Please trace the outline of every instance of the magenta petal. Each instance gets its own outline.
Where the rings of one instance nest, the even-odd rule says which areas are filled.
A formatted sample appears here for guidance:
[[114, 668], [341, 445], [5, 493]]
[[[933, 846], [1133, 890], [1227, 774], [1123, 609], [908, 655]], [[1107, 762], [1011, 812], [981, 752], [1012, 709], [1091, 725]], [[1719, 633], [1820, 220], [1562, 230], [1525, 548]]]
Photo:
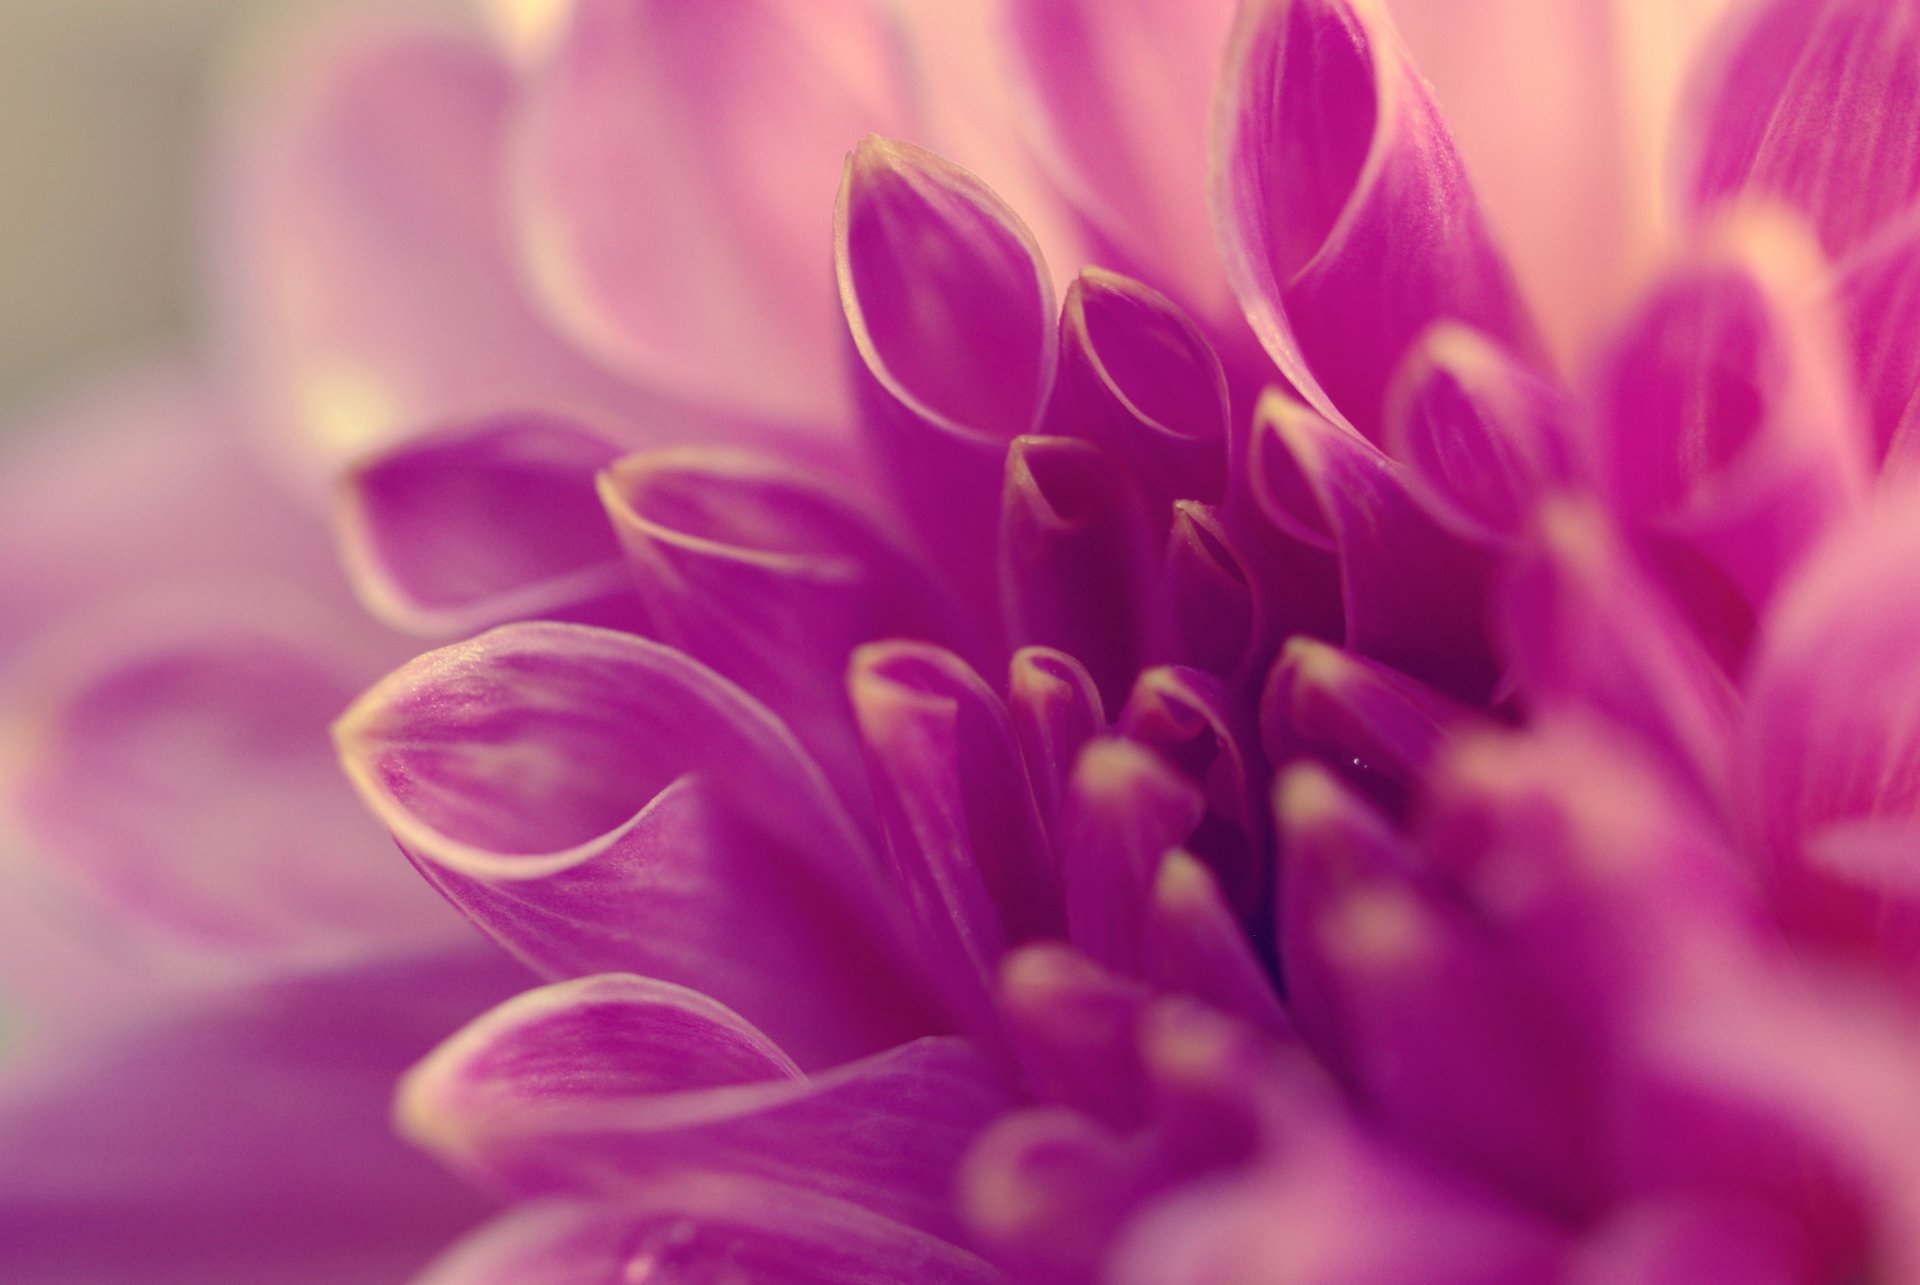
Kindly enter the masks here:
[[1321, 757], [1335, 771], [1364, 785], [1377, 780], [1401, 792], [1421, 785], [1437, 756], [1458, 732], [1478, 721], [1472, 711], [1398, 671], [1316, 640], [1296, 636], [1288, 641], [1271, 672], [1260, 704], [1261, 742], [1271, 761], [1283, 763], [1305, 752]]
[[336, 735], [349, 777], [425, 876], [490, 934], [550, 977], [618, 970], [654, 975], [710, 993], [768, 1030], [803, 1063], [853, 1055], [929, 1027], [920, 967], [899, 935], [876, 858], [818, 770], [781, 723], [737, 688], [679, 654], [629, 635], [571, 625], [520, 623], [417, 659], [375, 687], [337, 724]]
[[845, 1285], [849, 1282], [908, 1280], [927, 1285], [1005, 1285], [1005, 1277], [978, 1258], [944, 1240], [878, 1216], [854, 1204], [792, 1186], [726, 1174], [700, 1174], [654, 1183], [608, 1203], [538, 1202], [522, 1206], [449, 1249], [414, 1285], [606, 1285], [615, 1281], [666, 1285], [670, 1282], [777, 1281], [793, 1285]]
[[1827, 526], [1864, 499], [1869, 473], [1867, 431], [1853, 395], [1836, 322], [1817, 301], [1826, 284], [1825, 268], [1797, 229], [1765, 217], [1748, 216], [1723, 223], [1704, 252], [1662, 280], [1627, 326], [1604, 371], [1597, 398], [1603, 479], [1620, 511], [1696, 548], [1758, 605]]
[[1163, 855], [1186, 843], [1207, 812], [1204, 794], [1155, 753], [1129, 740], [1102, 738], [1089, 742], [1074, 766], [1058, 829], [1058, 847], [1071, 941], [1101, 966], [1137, 975], [1143, 964], [1145, 907]]
[[1088, 1285], [1100, 1279], [1099, 1268], [1113, 1240], [1142, 1194], [1141, 1155], [1106, 1128], [1075, 1111], [1040, 1107], [1007, 1115], [983, 1134], [963, 1166], [958, 1199], [966, 1221], [995, 1260], [1007, 1265], [1022, 1280], [1057, 1285]]
[[1010, 209], [976, 178], [926, 150], [870, 137], [848, 158], [835, 216], [835, 265], [868, 431], [905, 510], [941, 563], [971, 587], [988, 575], [1007, 444], [1016, 436], [1034, 431], [1042, 416], [1057, 360], [1052, 286], [1031, 234]]
[[1853, 345], [1855, 382], [1862, 395], [1876, 458], [1885, 457], [1890, 469], [1911, 470], [1920, 459], [1920, 429], [1915, 423], [1920, 407], [1920, 287], [1920, 223], [1905, 223], [1876, 240], [1871, 250], [1851, 257], [1843, 266], [1834, 290]]
[[1259, 337], [1284, 375], [1323, 416], [1346, 419], [1370, 438], [1380, 432], [1383, 392], [1404, 351], [1432, 322], [1449, 317], [1475, 326], [1516, 351], [1531, 352], [1531, 328], [1486, 229], [1463, 168], [1425, 86], [1379, 5], [1344, 0], [1258, 0], [1243, 7], [1217, 105], [1215, 216], [1231, 282]]
[[637, 978], [597, 977], [552, 986], [518, 997], [471, 1024], [410, 1072], [399, 1089], [396, 1113], [403, 1130], [464, 1173], [519, 1196], [568, 1191], [614, 1198], [662, 1177], [707, 1172], [789, 1184], [861, 1205], [876, 1214], [938, 1232], [949, 1227], [948, 1195], [958, 1159], [975, 1134], [1012, 1100], [991, 1063], [969, 1044], [952, 1038], [925, 1039], [806, 1077], [766, 1037], [725, 1008], [690, 992]]
[[1106, 718], [1098, 690], [1083, 665], [1068, 654], [1040, 646], [1018, 649], [1010, 662], [1008, 708], [1043, 816], [1053, 821], [1072, 765], [1083, 744], [1107, 729]]
[[[1828, 543], [1782, 593], [1756, 647], [1738, 745], [1735, 799], [1757, 838], [1781, 912], [1794, 924], [1909, 953], [1900, 932], [1918, 893], [1904, 872], [1906, 838], [1920, 794], [1920, 740], [1906, 711], [1920, 691], [1920, 601], [1915, 566], [1920, 534], [1911, 492], [1896, 489], [1862, 521]], [[1876, 859], [1873, 850], [1889, 842], [1891, 860]]]
[[1511, 570], [1501, 610], [1519, 691], [1539, 711], [1575, 709], [1608, 717], [1652, 747], [1688, 777], [1704, 797], [1714, 798], [1723, 787], [1736, 701], [1731, 685], [1659, 586], [1593, 510], [1566, 500], [1544, 510], [1534, 547]]
[[1869, 3], [1823, 0], [1772, 0], [1754, 7], [1708, 80], [1695, 122], [1688, 199], [1699, 210], [1750, 194], [1783, 202], [1807, 216], [1828, 253], [1838, 258], [1907, 210], [1920, 192], [1920, 24], [1907, 0]]
[[1270, 1163], [1249, 1173], [1189, 1187], [1148, 1210], [1114, 1251], [1112, 1285], [1239, 1285], [1242, 1281], [1295, 1285], [1376, 1285], [1391, 1281], [1419, 1281], [1426, 1285], [1534, 1285], [1557, 1278], [1559, 1245], [1548, 1225], [1388, 1150], [1355, 1131], [1329, 1125], [1315, 1130]]
[[756, 0], [713, 7], [648, 0], [583, 0], [569, 5], [564, 30], [533, 78], [518, 117], [513, 186], [520, 244], [544, 302], [583, 346], [654, 385], [693, 400], [780, 418], [832, 422], [846, 404], [832, 327], [831, 280], [826, 259], [835, 168], [849, 143], [872, 131], [907, 132], [912, 118], [901, 51], [882, 8], [865, 0]]
[[475, 416], [503, 405], [582, 407], [638, 416], [658, 405], [584, 359], [554, 333], [523, 292], [498, 206], [514, 74], [481, 40], [451, 24], [365, 11], [328, 20], [293, 46], [300, 54], [260, 78], [265, 94], [237, 111], [218, 160], [215, 236], [220, 338], [261, 430], [304, 472], [320, 475], [422, 427]]
[[1273, 985], [1211, 869], [1189, 853], [1176, 848], [1162, 860], [1152, 891], [1145, 933], [1149, 980], [1169, 990], [1191, 995], [1255, 1025], [1273, 1031], [1290, 1030]]
[[890, 642], [865, 646], [852, 658], [848, 686], [895, 865], [922, 934], [943, 945], [951, 942], [956, 958], [967, 962], [983, 987], [990, 987], [1005, 947], [1038, 936], [1059, 936], [1064, 927], [1059, 878], [1007, 708], [976, 674], [952, 654], [921, 644]]
[[344, 485], [339, 528], [346, 564], [367, 607], [398, 629], [452, 637], [515, 619], [615, 612], [623, 599], [631, 616], [631, 596], [619, 550], [595, 494], [595, 473], [621, 452], [609, 438], [558, 416], [510, 413], [410, 440], [352, 468]]
[[1118, 704], [1149, 649], [1148, 630], [1152, 625], [1153, 543], [1148, 520], [1126, 472], [1102, 450], [1077, 439], [1035, 436], [1016, 439], [1008, 452], [998, 561], [1006, 618], [1014, 641], [1020, 645], [1044, 645], [1069, 653], [1085, 664], [1108, 705]]
[[855, 646], [891, 635], [952, 639], [967, 627], [939, 603], [922, 570], [852, 502], [779, 460], [732, 449], [688, 447], [628, 456], [603, 472], [600, 496], [624, 548], [654, 637], [706, 663], [771, 705], [839, 777], [860, 771], [842, 692], [819, 678], [843, 670]]
[[1543, 494], [1574, 481], [1578, 471], [1566, 397], [1486, 337], [1457, 323], [1443, 322], [1424, 333], [1399, 370], [1386, 409], [1384, 448], [1405, 466], [1407, 483], [1435, 518], [1464, 539], [1481, 543], [1511, 542], [1521, 537]]
[[1215, 258], [1204, 196], [1207, 184], [1207, 125], [1212, 92], [1231, 32], [1234, 6], [1226, 0], [1124, 0], [1118, 3], [1083, 0], [1019, 0], [1007, 7], [1010, 41], [1027, 99], [1039, 109], [1027, 119], [1056, 178], [1099, 242], [1133, 272], [1157, 283], [1211, 317], [1229, 313], [1232, 306]]
[[1708, 1280], [1718, 1285], [1788, 1285], [1820, 1277], [1811, 1261], [1806, 1233], [1790, 1212], [1749, 1199], [1682, 1196], [1627, 1205], [1588, 1236], [1570, 1258], [1566, 1285], [1687, 1285]]
[[1338, 554], [1347, 646], [1454, 694], [1478, 700], [1492, 687], [1495, 668], [1485, 630], [1486, 556], [1443, 530], [1411, 495], [1399, 466], [1354, 432], [1277, 393], [1269, 393], [1260, 405], [1253, 446], [1253, 488], [1267, 514], [1282, 530], [1304, 541], [1330, 547]]
[[1001, 1001], [1013, 1047], [1037, 1100], [1069, 1106], [1122, 1131], [1137, 1128], [1146, 1114], [1148, 1089], [1137, 1049], [1137, 1027], [1151, 996], [1142, 984], [1106, 972], [1071, 948], [1051, 942], [1024, 947], [1008, 955], [1001, 972]]
[[5, 768], [4, 784], [15, 823], [48, 861], [124, 913], [115, 934], [155, 934], [233, 960], [347, 960], [461, 932], [420, 891], [338, 777], [324, 729], [369, 668], [363, 640], [338, 636], [331, 604], [317, 604], [277, 582], [239, 579], [189, 588], [161, 583], [162, 599], [108, 600], [103, 616], [68, 628], [59, 651], [16, 674], [8, 731], [32, 749]]
[[1180, 499], [1218, 503], [1226, 485], [1229, 397], [1225, 374], [1207, 339], [1170, 300], [1136, 281], [1098, 268], [1088, 268], [1072, 283], [1063, 306], [1060, 325], [1060, 367], [1048, 416], [1049, 432], [1092, 440], [1122, 462], [1141, 487], [1156, 526], [1165, 522], [1169, 505]]

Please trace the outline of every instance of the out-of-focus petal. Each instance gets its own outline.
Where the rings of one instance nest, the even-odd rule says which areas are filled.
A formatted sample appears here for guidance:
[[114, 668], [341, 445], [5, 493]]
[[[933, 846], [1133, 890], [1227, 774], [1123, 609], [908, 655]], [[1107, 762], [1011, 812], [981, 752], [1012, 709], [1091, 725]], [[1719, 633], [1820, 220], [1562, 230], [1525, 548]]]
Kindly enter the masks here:
[[1094, 679], [1105, 702], [1117, 705], [1150, 649], [1154, 552], [1150, 523], [1125, 469], [1102, 449], [1073, 438], [1033, 436], [1017, 438], [1008, 450], [998, 558], [1005, 615], [1014, 643], [1054, 647], [1080, 659]]
[[1869, 442], [1860, 407], [1856, 405], [1836, 321], [1822, 304], [1827, 270], [1799, 229], [1773, 217], [1751, 214], [1724, 221], [1701, 250], [1659, 282], [1626, 327], [1604, 366], [1597, 395], [1598, 441], [1603, 482], [1619, 511], [1697, 549], [1758, 605], [1827, 526], [1864, 499], [1869, 475]]
[[1090, 742], [1076, 761], [1059, 824], [1058, 848], [1071, 942], [1101, 966], [1136, 975], [1143, 966], [1146, 906], [1162, 859], [1168, 851], [1185, 844], [1207, 813], [1204, 794], [1158, 755], [1133, 741], [1106, 737]]
[[835, 169], [848, 144], [871, 132], [912, 133], [908, 69], [883, 7], [868, 0], [750, 0], [722, 5], [688, 5], [656, 0], [574, 0], [563, 33], [532, 78], [515, 122], [514, 181], [517, 233], [536, 288], [554, 315], [583, 346], [651, 384], [688, 398], [779, 418], [834, 424], [846, 403], [832, 319], [829, 237]]
[[1089, 1285], [1099, 1279], [1098, 1268], [1129, 1214], [1144, 1194], [1139, 1150], [1084, 1114], [1045, 1106], [1009, 1114], [986, 1131], [970, 1153], [961, 1172], [958, 1199], [963, 1216], [994, 1260], [1007, 1265], [1021, 1279], [1056, 1285]]
[[1840, 257], [1910, 208], [1920, 189], [1920, 26], [1911, 0], [1771, 0], [1750, 7], [1705, 72], [1687, 130], [1687, 198], [1693, 210], [1709, 212], [1724, 201], [1750, 195], [1781, 201], [1807, 216], [1829, 256]]
[[1099, 693], [1084, 666], [1067, 653], [1043, 647], [1030, 647], [1018, 649], [1010, 662], [1008, 708], [1044, 818], [1053, 820], [1072, 765], [1081, 747], [1090, 739], [1106, 730], [1106, 718]]
[[489, 947], [473, 944], [439, 954], [312, 975], [267, 986], [221, 990], [148, 1013], [132, 1027], [76, 1044], [15, 1045], [0, 1098], [0, 1277], [58, 1285], [137, 1280], [161, 1285], [252, 1285], [264, 1279], [303, 1285], [404, 1278], [450, 1237], [486, 1212], [483, 1203], [391, 1135], [387, 1107], [394, 1077], [450, 1028], [526, 984], [525, 972]]
[[1720, 16], [1734, 6], [1734, 0], [1387, 0], [1421, 74], [1428, 79], [1494, 229], [1534, 312], [1559, 357], [1576, 357], [1597, 331], [1613, 317], [1665, 247], [1677, 194], [1669, 191], [1673, 128], [1685, 79]]
[[1134, 1130], [1145, 1118], [1149, 1091], [1137, 1049], [1137, 1027], [1151, 996], [1143, 985], [1107, 972], [1070, 947], [1041, 942], [1010, 953], [1002, 965], [1000, 997], [1013, 1047], [1037, 1101], [1068, 1106], [1119, 1130]]
[[1492, 687], [1495, 673], [1486, 624], [1486, 555], [1440, 528], [1409, 492], [1400, 467], [1346, 425], [1332, 421], [1276, 391], [1263, 398], [1255, 427], [1252, 483], [1264, 511], [1287, 534], [1332, 550], [1338, 556], [1347, 646], [1453, 694], [1478, 700]]
[[1406, 482], [1434, 517], [1463, 539], [1484, 543], [1509, 543], [1523, 536], [1533, 511], [1545, 493], [1573, 482], [1578, 474], [1566, 396], [1483, 335], [1455, 323], [1441, 322], [1421, 336], [1397, 374], [1387, 405], [1384, 447], [1406, 469]]
[[1232, 305], [1213, 250], [1207, 211], [1207, 140], [1212, 91], [1227, 51], [1235, 6], [1227, 0], [1134, 0], [1098, 4], [1083, 0], [1018, 0], [1006, 8], [1008, 31], [1027, 100], [1037, 109], [1024, 119], [1053, 175], [1103, 248], [1129, 269], [1211, 318], [1224, 317]]
[[1092, 440], [1122, 462], [1141, 490], [1157, 529], [1165, 524], [1169, 506], [1178, 499], [1218, 503], [1226, 485], [1229, 396], [1225, 374], [1207, 339], [1171, 301], [1143, 284], [1100, 268], [1088, 268], [1071, 284], [1063, 305], [1060, 326], [1060, 366], [1048, 417], [1049, 432]]
[[464, 635], [510, 620], [545, 617], [597, 619], [636, 615], [625, 567], [594, 490], [596, 473], [623, 449], [606, 436], [560, 416], [508, 413], [412, 439], [352, 467], [343, 485], [339, 532], [345, 561], [367, 608], [398, 629], [445, 637]]
[[459, 934], [462, 930], [430, 903], [341, 782], [324, 734], [332, 717], [371, 671], [379, 650], [332, 620], [335, 604], [315, 602], [276, 580], [218, 580], [156, 585], [149, 595], [107, 599], [91, 614], [46, 635], [11, 692], [3, 789], [30, 841], [66, 874], [125, 916], [117, 934], [239, 961], [338, 961]]
[[990, 574], [1007, 445], [1017, 436], [1037, 430], [1058, 361], [1052, 286], [1031, 234], [1011, 209], [975, 177], [921, 148], [869, 137], [848, 158], [834, 221], [835, 266], [867, 431], [903, 508], [939, 561], [971, 589], [978, 589]]
[[521, 288], [499, 205], [513, 74], [475, 34], [419, 18], [364, 13], [329, 19], [256, 73], [259, 91], [233, 117], [218, 160], [214, 232], [218, 337], [259, 428], [297, 471], [323, 478], [339, 466], [421, 428], [480, 415], [505, 404], [595, 408], [623, 415], [660, 411], [656, 404], [577, 354], [547, 325]]
[[761, 1033], [721, 1006], [683, 989], [611, 975], [558, 984], [518, 997], [463, 1029], [406, 1076], [395, 1110], [402, 1130], [461, 1171], [518, 1197], [573, 1191], [617, 1199], [631, 1188], [674, 1175], [713, 1173], [788, 1184], [853, 1202], [879, 1215], [938, 1232], [949, 1226], [948, 1195], [954, 1169], [973, 1136], [1012, 1100], [990, 1062], [969, 1044], [953, 1038], [926, 1038], [807, 1078]]
[[1269, 1030], [1289, 1030], [1273, 984], [1210, 868], [1189, 853], [1177, 848], [1163, 858], [1152, 889], [1145, 932], [1149, 980], [1172, 991], [1192, 995], [1225, 1012]]
[[781, 723], [738, 688], [677, 653], [629, 635], [572, 625], [532, 623], [509, 626], [417, 659], [368, 692], [338, 723], [335, 734], [349, 777], [424, 875], [483, 928], [550, 977], [619, 970], [660, 976], [711, 994], [770, 1032], [804, 1064], [853, 1055], [939, 1023], [920, 988], [928, 978], [901, 938], [875, 858], [820, 772]]
[[855, 1281], [909, 1279], [929, 1285], [1006, 1285], [1002, 1274], [952, 1243], [888, 1220], [848, 1202], [787, 1185], [724, 1175], [694, 1175], [648, 1185], [613, 1203], [537, 1202], [520, 1207], [449, 1249], [415, 1285], [604, 1285], [608, 1282], [782, 1281], [797, 1285], [842, 1285]]
[[1433, 322], [1448, 317], [1473, 325], [1519, 353], [1532, 352], [1531, 325], [1485, 227], [1471, 185], [1424, 82], [1377, 0], [1260, 0], [1243, 6], [1216, 108], [1214, 215], [1231, 282], [1266, 350], [1295, 389], [1324, 416], [1346, 419], [1369, 438], [1379, 435], [1386, 382], [1409, 344]]
[[1630, 1204], [1613, 1214], [1569, 1255], [1567, 1285], [1689, 1285], [1708, 1280], [1720, 1285], [1793, 1285], [1818, 1278], [1806, 1246], [1806, 1233], [1791, 1213], [1751, 1200], [1682, 1195]]
[[1735, 695], [1726, 674], [1716, 665], [1667, 596], [1595, 509], [1565, 500], [1544, 509], [1533, 547], [1513, 564], [1500, 610], [1518, 689], [1537, 711], [1581, 709], [1605, 716], [1645, 741], [1689, 777], [1706, 798], [1716, 798], [1723, 787], [1735, 715]]
[[1920, 913], [1920, 890], [1907, 872], [1915, 812], [1920, 805], [1920, 734], [1911, 713], [1920, 706], [1920, 575], [1920, 522], [1911, 491], [1895, 489], [1861, 521], [1830, 541], [1780, 597], [1756, 648], [1737, 745], [1735, 811], [1754, 832], [1782, 914], [1795, 925], [1878, 947], [1911, 964], [1914, 916]]
[[1875, 458], [1885, 458], [1888, 471], [1912, 472], [1920, 459], [1920, 293], [1920, 220], [1904, 220], [1862, 253], [1849, 257], [1840, 267], [1835, 289], [1841, 316], [1852, 342], [1855, 380], [1869, 425]]

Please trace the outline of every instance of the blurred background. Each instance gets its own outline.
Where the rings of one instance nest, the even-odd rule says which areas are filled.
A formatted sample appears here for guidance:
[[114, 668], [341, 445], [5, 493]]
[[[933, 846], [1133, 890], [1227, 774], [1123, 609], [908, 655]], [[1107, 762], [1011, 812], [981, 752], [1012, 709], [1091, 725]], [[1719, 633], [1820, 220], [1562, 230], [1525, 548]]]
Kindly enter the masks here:
[[201, 138], [222, 55], [247, 28], [271, 11], [288, 9], [301, 0], [0, 0], [0, 432], [21, 413], [115, 361], [167, 348], [190, 330], [194, 311]]

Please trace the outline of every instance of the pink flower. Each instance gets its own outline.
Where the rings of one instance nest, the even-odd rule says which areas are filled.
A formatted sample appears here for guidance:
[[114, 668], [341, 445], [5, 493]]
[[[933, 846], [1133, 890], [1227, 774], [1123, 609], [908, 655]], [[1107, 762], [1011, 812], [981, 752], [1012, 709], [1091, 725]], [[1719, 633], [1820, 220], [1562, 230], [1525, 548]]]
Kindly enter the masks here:
[[[1911, 428], [1920, 30], [1909, 4], [1769, 0], [1714, 23], [1710, 5], [1333, 0], [953, 6], [578, 0], [541, 12], [507, 4], [504, 52], [441, 29], [347, 22], [228, 143], [224, 296], [237, 395], [297, 478], [339, 475], [339, 544], [360, 599], [389, 626], [446, 643], [374, 684], [334, 726], [349, 780], [425, 881], [546, 983], [471, 1021], [400, 1080], [400, 1131], [512, 1208], [428, 1269], [430, 1285], [652, 1277], [1209, 1285], [1233, 1281], [1823, 1281], [1920, 1278], [1920, 1039], [1910, 849], [1920, 786]], [[188, 909], [259, 931], [261, 894], [309, 868], [256, 865], [245, 844]], [[73, 793], [26, 793], [42, 836], [79, 866], [120, 871]], [[132, 737], [115, 694], [70, 778], [46, 755], [29, 777], [99, 792]], [[264, 919], [296, 939], [380, 922], [358, 904]], [[311, 729], [272, 668], [270, 729]], [[256, 661], [225, 650], [204, 715]]]

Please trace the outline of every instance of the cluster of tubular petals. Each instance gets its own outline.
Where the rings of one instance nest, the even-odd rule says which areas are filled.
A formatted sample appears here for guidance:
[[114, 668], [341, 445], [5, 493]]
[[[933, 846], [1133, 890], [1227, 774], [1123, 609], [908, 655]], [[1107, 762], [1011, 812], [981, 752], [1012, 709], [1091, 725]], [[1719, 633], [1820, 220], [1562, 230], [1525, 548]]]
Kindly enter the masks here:
[[[335, 725], [348, 777], [422, 878], [546, 983], [447, 1038], [399, 1086], [401, 1131], [513, 1208], [441, 1258], [430, 1285], [547, 1285], [614, 1278], [1225, 1285], [1229, 1282], [1823, 1282], [1920, 1277], [1920, 500], [1904, 488], [1920, 381], [1919, 18], [1909, 1], [1769, 0], [1726, 26], [1685, 117], [1684, 216], [1657, 272], [1565, 374], [1566, 319], [1540, 306], [1537, 245], [1508, 264], [1433, 94], [1381, 0], [1246, 0], [1242, 5], [1011, 3], [1003, 36], [1029, 96], [1007, 112], [944, 110], [972, 47], [946, 8], [575, 0], [560, 23], [521, 30], [511, 76], [437, 34], [360, 50], [350, 99], [375, 113], [388, 86], [437, 86], [417, 125], [443, 162], [503, 133], [530, 302], [475, 271], [499, 229], [409, 200], [384, 211], [436, 232], [383, 259], [301, 183], [337, 139], [233, 196], [234, 234], [299, 241], [280, 296], [238, 278], [244, 364], [322, 471], [348, 457], [339, 538], [361, 599], [389, 625], [452, 641], [379, 681]], [[1021, 111], [1035, 118], [1017, 167], [994, 148]], [[330, 273], [330, 254], [392, 277]]]

